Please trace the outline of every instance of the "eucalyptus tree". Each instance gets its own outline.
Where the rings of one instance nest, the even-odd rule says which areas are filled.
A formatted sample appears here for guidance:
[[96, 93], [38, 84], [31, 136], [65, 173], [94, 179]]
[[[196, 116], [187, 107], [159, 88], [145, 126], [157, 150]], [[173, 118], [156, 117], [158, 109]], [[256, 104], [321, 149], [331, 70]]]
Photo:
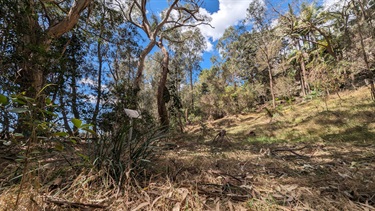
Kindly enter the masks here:
[[[4, 88], [9, 88], [12, 93], [22, 94], [29, 99], [32, 108], [30, 117], [23, 113], [18, 114], [17, 126], [16, 130], [30, 134], [31, 129], [29, 122], [34, 119], [36, 124], [47, 119], [49, 115], [42, 114], [42, 110], [46, 104], [46, 96], [50, 94], [47, 89], [43, 90], [49, 77], [56, 70], [52, 67], [57, 65], [58, 61], [64, 53], [69, 44], [68, 40], [64, 45], [60, 45], [60, 39], [74, 28], [78, 23], [81, 16], [90, 4], [92, 0], [69, 0], [61, 2], [54, 1], [18, 0], [5, 0], [0, 3], [1, 12], [0, 15], [0, 23], [1, 46], [2, 44], [0, 66], [2, 78], [6, 78]], [[41, 92], [46, 90], [47, 93]]]
[[229, 83], [233, 84], [236, 89], [238, 83], [240, 83], [242, 79], [240, 77], [242, 68], [242, 64], [246, 62], [241, 61], [243, 56], [248, 55], [244, 51], [244, 43], [240, 42], [242, 41], [241, 37], [244, 33], [244, 29], [241, 27], [237, 27], [232, 26], [227, 28], [224, 33], [222, 37], [218, 40], [217, 48], [220, 53], [221, 57], [223, 61], [222, 66], [226, 71], [225, 71], [228, 76]]
[[269, 84], [269, 88], [272, 100], [272, 105], [274, 109], [276, 106], [274, 88], [274, 75], [273, 77], [274, 66], [277, 61], [277, 58], [281, 49], [281, 41], [276, 35], [271, 25], [271, 21], [267, 13], [267, 9], [263, 3], [263, 1], [258, 0], [254, 0], [249, 4], [249, 8], [247, 9], [248, 15], [248, 20], [252, 21], [253, 29], [253, 33], [258, 35], [255, 41], [258, 46], [258, 50], [256, 53], [256, 62], [260, 71], [267, 70], [268, 74]]
[[161, 50], [164, 56], [162, 67], [162, 77], [160, 78], [159, 85], [157, 92], [158, 112], [161, 125], [168, 127], [169, 123], [165, 102], [163, 99], [163, 94], [168, 72], [169, 57], [169, 53], [164, 44], [164, 40], [168, 40], [168, 33], [178, 28], [195, 27], [201, 24], [206, 24], [206, 18], [199, 13], [199, 9], [202, 3], [202, 0], [178, 0], [168, 1], [168, 7], [162, 12], [160, 16], [149, 11], [148, 8], [149, 1], [145, 0], [136, 0], [134, 1], [130, 1], [123, 5], [119, 0], [117, 6], [122, 10], [126, 20], [141, 30], [147, 35], [148, 42], [140, 54], [138, 63], [137, 70], [133, 84], [133, 97], [135, 98], [140, 89], [144, 67], [144, 62], [146, 57], [156, 45]]
[[192, 112], [195, 106], [194, 85], [194, 74], [199, 72], [201, 70], [200, 63], [202, 60], [203, 52], [206, 47], [205, 40], [199, 29], [195, 28], [190, 30], [185, 31], [177, 30], [171, 34], [169, 41], [168, 46], [171, 51], [171, 72], [175, 76], [170, 80], [174, 80], [174, 87], [179, 91], [182, 85], [188, 84], [190, 90], [187, 97], [190, 101], [185, 105], [186, 111], [186, 116], [189, 112], [188, 111]]
[[3, 20], [2, 36], [14, 36], [14, 38], [1, 38], [14, 40], [14, 42], [6, 47], [5, 51], [15, 51], [18, 58], [13, 67], [15, 70], [11, 72], [16, 82], [20, 87], [20, 91], [26, 91], [26, 96], [34, 98], [41, 91], [45, 84], [45, 81], [48, 73], [46, 65], [47, 65], [48, 54], [54, 46], [54, 42], [63, 35], [73, 29], [78, 22], [81, 14], [88, 7], [92, 0], [80, 0], [72, 1], [72, 0], [60, 2], [52, 1], [37, 1], [33, 0], [29, 1], [24, 0], [10, 1], [6, 0], [1, 3], [2, 11], [1, 15]]
[[[356, 17], [355, 22], [355, 30], [359, 38], [359, 42], [362, 56], [365, 64], [365, 71], [367, 75], [367, 79], [370, 86], [372, 99], [375, 100], [374, 70], [370, 70], [374, 63], [373, 61], [371, 65], [370, 55], [375, 53], [375, 50], [373, 50], [375, 46], [374, 36], [375, 28], [373, 19], [375, 3], [368, 0], [356, 0], [358, 1], [350, 0], [351, 7], [353, 12]], [[367, 48], [368, 45], [371, 48]]]
[[[108, 0], [101, 0], [95, 3], [95, 10], [91, 11], [90, 24], [87, 30], [89, 35], [90, 40], [89, 51], [88, 55], [91, 59], [92, 63], [92, 69], [94, 69], [94, 74], [86, 76], [88, 80], [94, 81], [90, 88], [93, 104], [92, 116], [88, 118], [92, 122], [94, 131], [97, 131], [98, 123], [101, 113], [102, 107], [106, 110], [114, 109], [117, 110], [116, 106], [121, 106], [120, 110], [123, 111], [123, 107], [127, 107], [125, 96], [118, 93], [128, 93], [128, 87], [126, 86], [132, 79], [132, 74], [134, 71], [133, 60], [132, 58], [136, 56], [138, 48], [137, 39], [139, 36], [134, 27], [128, 23], [123, 23], [122, 15], [120, 11], [110, 5]], [[114, 94], [113, 98], [120, 101], [122, 105], [111, 102], [109, 100], [111, 94]], [[111, 90], [115, 92], [110, 93]]]

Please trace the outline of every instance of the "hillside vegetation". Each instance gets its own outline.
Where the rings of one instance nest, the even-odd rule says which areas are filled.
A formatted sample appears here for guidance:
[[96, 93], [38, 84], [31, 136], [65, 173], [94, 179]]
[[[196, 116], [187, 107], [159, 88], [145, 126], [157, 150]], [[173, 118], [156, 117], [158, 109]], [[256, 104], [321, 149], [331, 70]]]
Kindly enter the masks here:
[[375, 210], [374, 144], [375, 122], [375, 0], [283, 0], [279, 1], [257, 0], [226, 1], [220, 0], [167, 0], [161, 1], [131, 0], [0, 0], [0, 210], [259, 210]]
[[[291, 104], [280, 105], [274, 114], [272, 120], [266, 111], [261, 109], [257, 112], [245, 113], [199, 124], [190, 125], [185, 134], [176, 134], [160, 141], [157, 159], [148, 164], [147, 172], [136, 179], [129, 174], [125, 175], [125, 183], [119, 188], [105, 171], [98, 171], [94, 168], [82, 168], [82, 155], [63, 153], [49, 149], [50, 155], [37, 156], [29, 163], [35, 168], [22, 185], [14, 182], [20, 173], [19, 169], [22, 164], [14, 160], [13, 149], [2, 147], [0, 183], [0, 210], [14, 210], [17, 195], [21, 194], [18, 210], [78, 210], [82, 209], [95, 210], [255, 210], [373, 210], [375, 206], [374, 192], [375, 188], [375, 105], [369, 98], [367, 88], [361, 88], [355, 91], [346, 91], [334, 96], [324, 99], [317, 98]], [[90, 144], [72, 144], [76, 151], [88, 156]], [[216, 135], [222, 130], [226, 130], [226, 135], [221, 139]]]

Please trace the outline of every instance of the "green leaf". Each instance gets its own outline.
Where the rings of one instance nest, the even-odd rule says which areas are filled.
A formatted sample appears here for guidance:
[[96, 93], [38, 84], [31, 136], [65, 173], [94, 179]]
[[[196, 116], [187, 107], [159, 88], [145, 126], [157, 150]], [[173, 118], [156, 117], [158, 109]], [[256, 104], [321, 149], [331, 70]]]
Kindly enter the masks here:
[[9, 104], [9, 102], [8, 98], [4, 95], [0, 94], [0, 105], [4, 105], [4, 106]]
[[47, 111], [42, 111], [47, 115], [55, 116], [54, 115], [56, 114], [52, 112], [45, 110]]
[[82, 124], [82, 121], [79, 119], [74, 118], [71, 120], [75, 127], [80, 128]]
[[89, 159], [89, 157], [81, 153], [77, 153], [78, 155], [79, 156], [86, 161], [90, 160]]
[[84, 124], [80, 126], [82, 127], [80, 128], [88, 128], [94, 125], [92, 124]]
[[12, 101], [20, 104], [21, 105], [25, 105], [26, 103], [27, 102], [23, 100], [18, 98], [12, 98]]
[[25, 136], [21, 133], [14, 133], [13, 135], [16, 137], [17, 137], [21, 138]]
[[20, 163], [24, 161], [24, 159], [15, 159], [16, 162]]
[[29, 111], [27, 108], [12, 108], [8, 110], [9, 112], [18, 113], [23, 113]]
[[55, 147], [55, 149], [59, 151], [63, 151], [64, 150], [64, 146], [61, 144], [57, 144]]
[[53, 101], [49, 98], [46, 98], [45, 101], [46, 105], [50, 105], [52, 102]]
[[30, 97], [24, 96], [21, 98], [25, 100], [28, 102], [35, 102], [35, 99]]
[[91, 130], [93, 129], [85, 128], [81, 128], [84, 130], [92, 134], [96, 134], [95, 131]]
[[53, 134], [55, 136], [64, 137], [68, 135], [68, 133], [64, 132], [57, 132]]

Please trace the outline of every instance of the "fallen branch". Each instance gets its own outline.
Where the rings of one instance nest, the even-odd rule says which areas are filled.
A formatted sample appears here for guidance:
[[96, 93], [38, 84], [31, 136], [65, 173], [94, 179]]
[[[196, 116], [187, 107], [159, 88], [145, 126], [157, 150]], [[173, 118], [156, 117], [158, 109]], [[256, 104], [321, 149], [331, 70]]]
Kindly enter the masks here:
[[285, 148], [269, 149], [271, 150], [271, 154], [275, 154], [275, 152], [281, 152], [285, 151], [290, 152], [295, 155], [301, 157], [306, 158], [310, 158], [310, 156], [302, 155], [295, 152], [295, 151], [299, 151], [304, 149], [308, 147], [306, 146], [303, 147], [294, 149], [289, 148]]
[[226, 193], [222, 191], [216, 190], [212, 191], [208, 191], [202, 188], [198, 188], [198, 193], [201, 194], [217, 197], [223, 197], [223, 196], [233, 199], [231, 200], [240, 201], [245, 201], [252, 198], [254, 197], [251, 195], [242, 195], [230, 193]]
[[107, 207], [108, 206], [97, 204], [92, 204], [76, 202], [72, 202], [64, 200], [59, 200], [48, 198], [47, 197], [46, 201], [52, 203], [57, 204], [55, 205], [63, 206], [71, 208], [85, 208], [89, 207], [94, 208], [101, 208], [103, 209]]
[[[233, 185], [232, 185], [228, 183], [223, 185], [217, 184], [198, 184], [201, 186], [209, 186], [216, 187], [216, 188], [209, 190], [205, 189], [201, 187], [198, 187], [198, 193], [217, 197], [221, 197], [225, 196], [237, 201], [245, 201], [249, 199], [249, 198], [253, 198], [254, 196], [250, 194], [247, 190], [241, 187]], [[232, 192], [232, 191], [236, 191], [235, 190], [243, 192], [247, 194], [237, 194]]]

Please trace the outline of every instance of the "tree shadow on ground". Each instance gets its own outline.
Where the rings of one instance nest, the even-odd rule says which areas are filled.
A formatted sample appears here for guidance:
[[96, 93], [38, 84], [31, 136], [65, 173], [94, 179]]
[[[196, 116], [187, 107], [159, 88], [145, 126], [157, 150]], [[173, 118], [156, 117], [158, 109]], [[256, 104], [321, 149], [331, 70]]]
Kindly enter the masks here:
[[[319, 135], [321, 141], [310, 141], [292, 142], [274, 137], [249, 137], [243, 134], [231, 134], [229, 143], [217, 144], [210, 142], [202, 142], [191, 148], [183, 145], [160, 160], [158, 173], [164, 177], [169, 178], [176, 184], [181, 185], [194, 183], [198, 190], [204, 189], [201, 193], [210, 197], [216, 196], [218, 192], [222, 193], [221, 197], [226, 197], [235, 200], [252, 200], [252, 198], [265, 199], [271, 198], [274, 203], [292, 208], [301, 204], [307, 205], [311, 209], [320, 210], [334, 207], [339, 210], [352, 209], [354, 205], [358, 207], [375, 206], [375, 148], [375, 134], [367, 123], [371, 123], [372, 113], [364, 111], [359, 113], [356, 121], [366, 123], [361, 126], [355, 126], [327, 134]], [[337, 124], [337, 120], [333, 122], [326, 120], [333, 116], [346, 117], [346, 112], [323, 112], [313, 120], [324, 126]], [[269, 127], [269, 131], [281, 129], [288, 123], [281, 125], [258, 125], [259, 128]], [[232, 188], [230, 194], [224, 191], [228, 185]], [[370, 117], [363, 120], [364, 115]]]

